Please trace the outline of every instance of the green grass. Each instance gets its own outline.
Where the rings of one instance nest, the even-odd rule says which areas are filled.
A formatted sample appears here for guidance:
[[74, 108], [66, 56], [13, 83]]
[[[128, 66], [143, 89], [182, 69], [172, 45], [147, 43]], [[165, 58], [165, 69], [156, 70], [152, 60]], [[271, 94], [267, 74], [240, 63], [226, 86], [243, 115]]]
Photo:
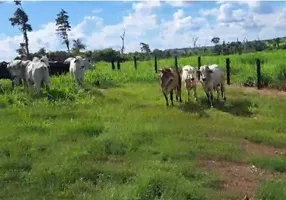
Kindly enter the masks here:
[[[222, 199], [220, 189], [221, 177], [196, 167], [196, 161], [203, 159], [210, 159], [234, 161], [245, 161], [249, 156], [238, 139], [246, 138], [251, 141], [281, 147], [286, 147], [285, 100], [281, 97], [268, 97], [246, 92], [241, 89], [227, 87], [227, 101], [225, 105], [218, 104], [212, 109], [208, 108], [202, 89], [198, 87], [199, 103], [192, 102], [188, 104], [175, 102], [175, 106], [167, 108], [159, 87], [157, 76], [154, 72], [152, 61], [140, 63], [137, 72], [129, 63], [123, 63], [121, 71], [112, 71], [110, 64], [100, 63], [96, 65], [96, 70], [87, 72], [85, 88], [76, 87], [68, 75], [53, 78], [50, 95], [45, 92], [39, 98], [27, 93], [21, 86], [12, 91], [8, 81], [2, 81], [2, 91], [0, 95], [0, 199], [35, 199], [39, 197], [47, 199], [185, 199]], [[249, 158], [250, 162], [267, 169], [285, 171], [285, 159]], [[273, 192], [279, 193], [283, 192], [283, 187], [276, 187], [271, 183], [265, 183], [259, 192], [266, 199], [277, 199]], [[208, 135], [234, 138], [233, 142], [222, 140], [212, 140]], [[181, 59], [178, 64], [194, 63], [195, 58]], [[212, 61], [210, 57], [202, 59], [203, 63]], [[170, 61], [160, 61], [160, 65], [171, 63]], [[97, 79], [101, 84], [100, 88], [95, 86]], [[239, 62], [231, 58], [233, 66]], [[219, 56], [218, 63], [223, 63], [223, 59]], [[183, 89], [183, 101], [187, 98]]]
[[[226, 62], [225, 59], [230, 57], [231, 73], [231, 83], [252, 83], [255, 85], [257, 81], [256, 63], [256, 59], [261, 59], [262, 83], [263, 85], [267, 85], [270, 87], [281, 89], [286, 89], [286, 61], [285, 56], [286, 50], [277, 50], [273, 51], [267, 51], [251, 53], [243, 54], [239, 55], [237, 54], [233, 55], [219, 56], [201, 56], [201, 64], [213, 64], [215, 63], [221, 65], [225, 71]], [[130, 73], [129, 80], [145, 81], [150, 80], [155, 80], [150, 78], [154, 78], [154, 59], [147, 61], [138, 61], [138, 68], [145, 68], [144, 73], [139, 75], [135, 73], [134, 65], [133, 61], [125, 62], [121, 66], [122, 71]], [[178, 62], [179, 68], [187, 64], [197, 67], [198, 65], [198, 59], [196, 55], [191, 57], [179, 57]], [[174, 58], [170, 59], [158, 59], [158, 68], [174, 66]], [[120, 77], [120, 81], [126, 81], [126, 78]], [[108, 65], [109, 68], [111, 68], [111, 64], [106, 64], [106, 63], [102, 65]]]

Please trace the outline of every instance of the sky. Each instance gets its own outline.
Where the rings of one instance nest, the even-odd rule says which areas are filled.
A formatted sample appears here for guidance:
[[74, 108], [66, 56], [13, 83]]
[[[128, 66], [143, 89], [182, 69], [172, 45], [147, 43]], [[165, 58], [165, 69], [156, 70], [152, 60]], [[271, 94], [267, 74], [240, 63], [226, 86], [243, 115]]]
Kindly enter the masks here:
[[[47, 51], [62, 50], [66, 51], [66, 47], [62, 43], [60, 38], [56, 33], [55, 19], [58, 13], [63, 9], [68, 12], [70, 24], [72, 28], [69, 34], [70, 41], [78, 38], [82, 39], [88, 50], [96, 50], [110, 47], [119, 50], [122, 42], [120, 36], [125, 31], [125, 52], [140, 51], [140, 41], [149, 44], [151, 50], [158, 49], [180, 48], [193, 46], [193, 38], [198, 36], [197, 46], [212, 45], [210, 40], [214, 37], [221, 37], [221, 42], [235, 41], [238, 39], [241, 41], [246, 38], [249, 40], [260, 39], [267, 39], [286, 36], [286, 1], [226, 1], [222, 0], [216, 1], [160, 1], [156, 0], [148, 1], [46, 1], [31, 0], [33, 1], [23, 1], [22, 5], [29, 18], [29, 23], [32, 25], [33, 31], [28, 33], [30, 52], [35, 52], [44, 47]], [[8, 19], [12, 17], [17, 7], [12, 1], [0, 4], [0, 61], [8, 61], [17, 56], [16, 49], [19, 48], [19, 43], [23, 41], [23, 37], [18, 27], [12, 27]]]

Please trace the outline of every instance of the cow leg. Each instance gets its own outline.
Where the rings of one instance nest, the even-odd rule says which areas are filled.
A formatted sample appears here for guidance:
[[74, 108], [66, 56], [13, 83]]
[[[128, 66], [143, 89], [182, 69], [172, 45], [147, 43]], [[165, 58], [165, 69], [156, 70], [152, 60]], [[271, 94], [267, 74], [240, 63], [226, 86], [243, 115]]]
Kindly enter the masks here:
[[197, 89], [195, 85], [193, 88], [195, 101], [198, 101], [197, 96]]
[[15, 82], [13, 78], [12, 80], [12, 88], [13, 90], [15, 86]]
[[179, 102], [182, 103], [182, 101], [181, 94], [182, 96], [181, 88], [179, 88]]
[[166, 106], [169, 106], [168, 97], [163, 91], [164, 98], [165, 96]]
[[45, 86], [47, 91], [50, 91], [50, 84], [49, 80], [45, 79], [44, 82], [45, 82]]
[[173, 91], [172, 89], [170, 93], [171, 105], [174, 106], [173, 99]]
[[190, 94], [190, 90], [191, 89], [187, 88], [187, 102], [189, 102], [189, 101], [190, 97], [189, 99]]
[[177, 88], [175, 89], [176, 101], [178, 102], [179, 101], [178, 92]]
[[35, 81], [34, 85], [35, 91], [36, 89], [36, 94], [39, 95], [41, 90], [41, 82], [36, 83]]
[[206, 95], [207, 95], [208, 102], [211, 108], [213, 107], [212, 103], [213, 95], [211, 91], [206, 91]]
[[43, 81], [45, 84], [47, 92], [48, 91], [50, 91], [50, 81], [49, 72], [46, 72], [44, 77], [44, 81]]
[[219, 101], [220, 89], [219, 87], [216, 87], [217, 95], [217, 101]]
[[220, 87], [221, 91], [221, 95], [224, 101], [226, 100], [225, 93], [225, 89], [224, 84], [221, 84], [221, 89]]
[[181, 93], [181, 88], [182, 87], [178, 86], [177, 85], [176, 90], [177, 97], [176, 97], [178, 102], [182, 102]]
[[210, 106], [212, 109], [213, 105], [213, 91], [211, 89], [210, 94]]

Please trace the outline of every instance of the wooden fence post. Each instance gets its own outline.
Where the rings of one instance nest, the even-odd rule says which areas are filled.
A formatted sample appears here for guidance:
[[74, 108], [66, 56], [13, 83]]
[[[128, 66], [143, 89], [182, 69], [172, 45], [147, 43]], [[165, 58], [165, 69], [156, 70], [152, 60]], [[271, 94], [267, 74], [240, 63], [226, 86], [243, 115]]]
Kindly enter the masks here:
[[177, 56], [175, 56], [175, 67], [177, 71], [178, 69], [178, 65]]
[[259, 64], [261, 64], [259, 59], [256, 59], [257, 73], [257, 89], [261, 89], [261, 65]]
[[117, 60], [117, 69], [120, 70], [120, 60]]
[[136, 56], [132, 57], [134, 58], [134, 66], [137, 71], [137, 61]]
[[[198, 70], [200, 70], [201, 62], [201, 58], [202, 57], [198, 56]], [[198, 76], [199, 81], [200, 79], [200, 73], [198, 71], [198, 75], [197, 73]]]
[[157, 66], [157, 58], [156, 55], [154, 59], [155, 59], [154, 63], [155, 61], [155, 73], [159, 72], [158, 71]]
[[111, 62], [112, 66], [112, 70], [115, 70], [115, 65], [113, 59]]
[[227, 84], [230, 85], [230, 59], [228, 58], [226, 58], [226, 68], [227, 80]]

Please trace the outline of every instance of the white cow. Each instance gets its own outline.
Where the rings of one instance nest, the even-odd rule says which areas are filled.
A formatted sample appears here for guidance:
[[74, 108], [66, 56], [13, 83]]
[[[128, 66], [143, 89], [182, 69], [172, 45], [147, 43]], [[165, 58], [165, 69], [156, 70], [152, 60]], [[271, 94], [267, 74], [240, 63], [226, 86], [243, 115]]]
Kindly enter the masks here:
[[[84, 69], [87, 70], [92, 68], [92, 64], [90, 59], [86, 58], [82, 58], [82, 59], [84, 63]], [[64, 62], [64, 64], [70, 64], [71, 61], [75, 59], [75, 57], [71, 57], [67, 58]]]
[[201, 82], [209, 102], [210, 106], [213, 107], [213, 90], [217, 90], [217, 100], [219, 100], [219, 88], [220, 86], [221, 94], [223, 100], [226, 100], [225, 93], [224, 80], [224, 76], [223, 72], [220, 67], [216, 64], [212, 64], [212, 65], [202, 65], [198, 71], [200, 75], [200, 82]]
[[79, 85], [82, 85], [84, 80], [84, 76], [85, 70], [90, 69], [91, 67], [91, 62], [90, 64], [89, 60], [85, 59], [80, 56], [75, 56], [77, 57], [71, 57], [65, 60], [64, 62], [65, 64], [70, 63], [70, 67], [69, 70], [73, 78], [75, 78], [75, 79]]
[[48, 69], [49, 65], [48, 58], [45, 56], [43, 56], [40, 60], [38, 57], [34, 57], [31, 62], [27, 65], [26, 72], [26, 80], [29, 86], [35, 85], [34, 86], [34, 87], [36, 90], [37, 94], [39, 94], [41, 87], [42, 82], [44, 82], [47, 90], [51, 89], [50, 88], [50, 80], [49, 71]]
[[25, 82], [25, 74], [26, 68], [30, 60], [23, 61], [18, 59], [16, 60], [14, 60], [7, 64], [7, 68], [9, 71], [12, 77], [12, 87], [19, 84], [21, 80], [22, 81]]
[[195, 99], [197, 102], [197, 87], [196, 83], [197, 81], [196, 74], [197, 72], [194, 67], [190, 66], [191, 65], [187, 65], [182, 68], [182, 75], [181, 80], [182, 78], [182, 85], [183, 83], [187, 91], [188, 96], [188, 100], [189, 102], [190, 90], [193, 90]]

